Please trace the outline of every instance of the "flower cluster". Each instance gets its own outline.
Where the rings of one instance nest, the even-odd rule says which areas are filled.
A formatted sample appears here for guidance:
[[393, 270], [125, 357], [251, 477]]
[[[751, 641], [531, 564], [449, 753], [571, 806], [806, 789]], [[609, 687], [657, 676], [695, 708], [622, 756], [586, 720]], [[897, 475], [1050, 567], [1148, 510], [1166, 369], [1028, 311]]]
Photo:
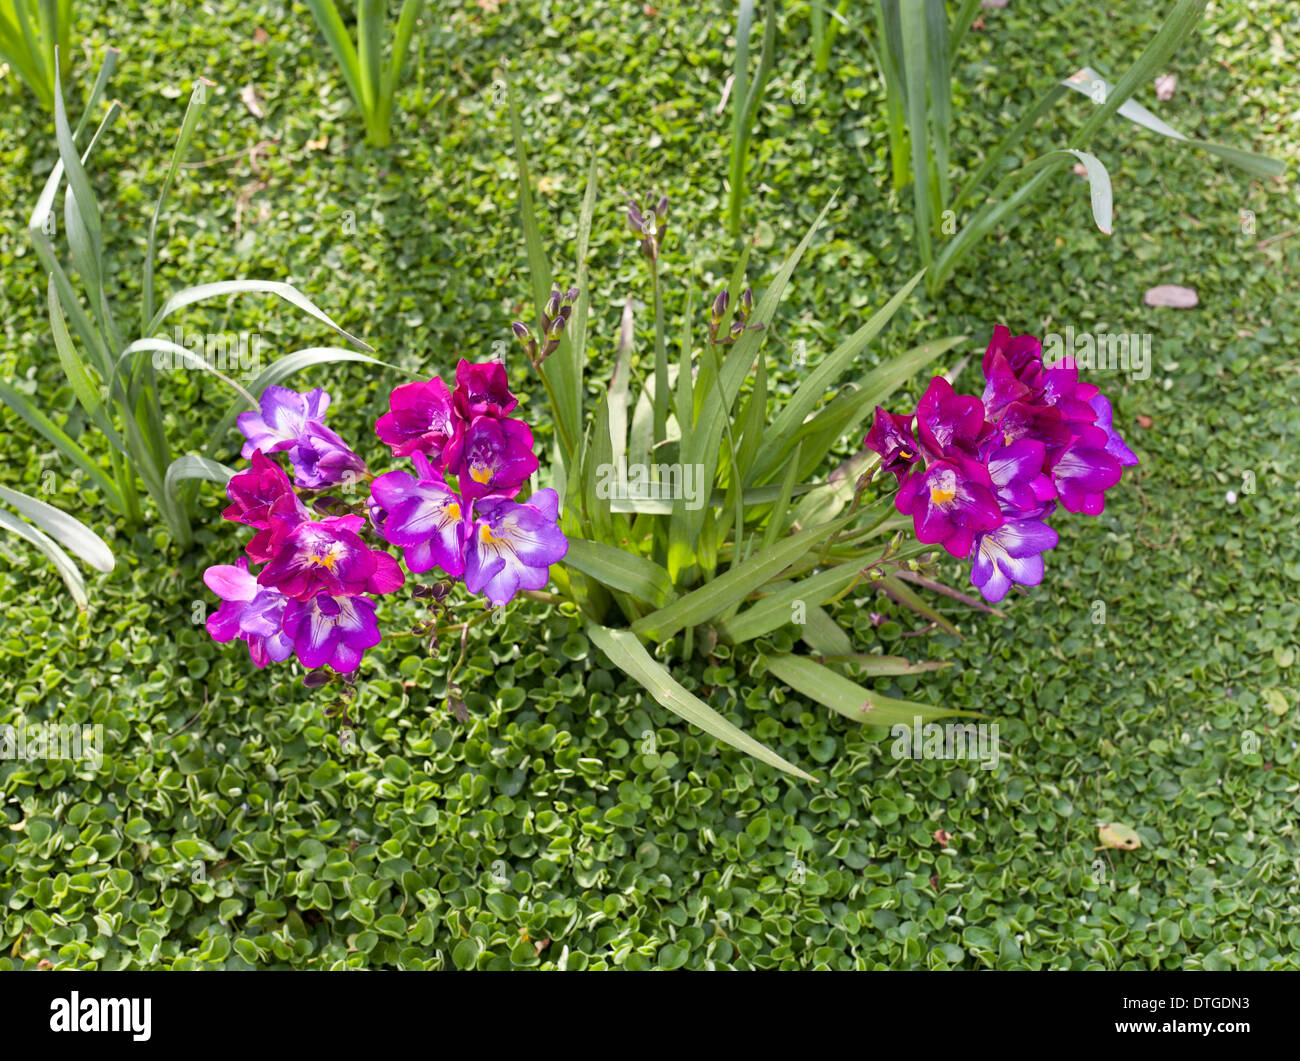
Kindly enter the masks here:
[[932, 379], [914, 414], [896, 415], [877, 407], [873, 424], [863, 443], [881, 456], [881, 467], [898, 478], [897, 510], [912, 517], [918, 541], [940, 545], [953, 556], [972, 561], [972, 582], [989, 602], [1002, 601], [1013, 583], [1037, 586], [1043, 577], [1043, 553], [1057, 545], [1058, 535], [1045, 521], [1059, 506], [1072, 513], [1100, 514], [1105, 492], [1119, 482], [1123, 468], [1139, 463], [1113, 427], [1111, 405], [1095, 385], [1079, 382], [1077, 368], [1067, 361], [1045, 366], [1039, 340], [1029, 335], [1011, 336], [1007, 327], [998, 325], [982, 361], [986, 384], [982, 398], [957, 395], [943, 376]]
[[[381, 642], [375, 600], [407, 583], [401, 564], [384, 546], [400, 547], [407, 571], [416, 576], [436, 567], [497, 607], [507, 603], [521, 590], [539, 590], [548, 582], [549, 566], [565, 556], [568, 542], [558, 528], [558, 498], [554, 490], [539, 490], [522, 503], [514, 500], [538, 466], [529, 425], [508, 415], [517, 406], [500, 363], [473, 364], [460, 360], [452, 389], [439, 377], [396, 387], [374, 429], [396, 458], [408, 458], [415, 472], [399, 469], [372, 478], [368, 496], [355, 502], [332, 496], [317, 496], [310, 509], [296, 490], [314, 491], [371, 478], [366, 464], [322, 423], [330, 396], [320, 388], [304, 394], [278, 387], [267, 388], [258, 410], [238, 417], [251, 467], [231, 477], [224, 518], [255, 530], [237, 564], [209, 567], [203, 580], [224, 602], [206, 625], [218, 641], [244, 640], [258, 668], [294, 655], [309, 669], [327, 667], [343, 675], [357, 670], [365, 650]], [[294, 474], [293, 482], [270, 455], [286, 451]]]

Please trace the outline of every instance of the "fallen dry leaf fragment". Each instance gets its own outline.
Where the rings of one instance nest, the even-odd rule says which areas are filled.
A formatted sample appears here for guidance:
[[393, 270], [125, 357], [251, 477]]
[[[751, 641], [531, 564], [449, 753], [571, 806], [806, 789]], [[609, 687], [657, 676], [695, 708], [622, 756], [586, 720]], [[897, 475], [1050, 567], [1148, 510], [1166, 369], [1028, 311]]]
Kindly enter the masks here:
[[1152, 427], [1155, 421], [1149, 416], [1142, 414], [1137, 414], [1136, 421], [1138, 426], [1144, 429], [1148, 429]]
[[1129, 827], [1119, 823], [1103, 823], [1098, 825], [1098, 836], [1101, 843], [1095, 850], [1099, 850], [1103, 848], [1112, 848], [1124, 850], [1133, 850], [1141, 847], [1141, 840], [1136, 831]]
[[254, 117], [260, 119], [264, 117], [265, 113], [262, 99], [253, 85], [249, 84], [240, 89], [239, 98]]
[[1156, 307], [1191, 308], [1198, 305], [1198, 295], [1193, 289], [1177, 285], [1159, 285], [1146, 291], [1143, 301], [1146, 305]]

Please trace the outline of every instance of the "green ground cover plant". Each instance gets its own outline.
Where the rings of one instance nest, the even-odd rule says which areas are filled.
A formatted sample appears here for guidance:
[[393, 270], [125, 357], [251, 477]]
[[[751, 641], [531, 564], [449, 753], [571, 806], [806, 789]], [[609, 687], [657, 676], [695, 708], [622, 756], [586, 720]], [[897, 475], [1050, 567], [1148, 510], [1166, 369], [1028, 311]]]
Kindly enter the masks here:
[[[574, 603], [519, 602], [466, 638], [460, 715], [446, 706], [459, 643], [431, 656], [419, 640], [394, 638], [370, 654], [350, 704], [325, 703], [289, 669], [260, 671], [206, 635], [200, 570], [227, 550], [216, 486], [197, 491], [193, 547], [181, 551], [161, 525], [111, 520], [103, 486], [31, 432], [4, 432], [0, 482], [86, 521], [118, 557], [113, 573], [91, 579], [84, 617], [50, 565], [26, 547], [0, 552], [0, 726], [26, 719], [102, 725], [103, 762], [0, 757], [0, 966], [7, 968], [1296, 968], [1297, 656], [1300, 566], [1289, 554], [1299, 526], [1296, 204], [1292, 178], [1249, 178], [1111, 125], [1098, 134], [1117, 196], [1112, 237], [1092, 229], [1087, 199], [1062, 186], [981, 249], [978, 269], [954, 273], [940, 303], [910, 295], [860, 367], [865, 372], [936, 336], [1076, 329], [1153, 335], [1150, 379], [1112, 378], [1114, 413], [1143, 464], [1098, 520], [1064, 524], [1053, 586], [981, 614], [940, 594], [925, 598], [945, 627], [879, 594], [835, 602], [828, 613], [856, 644], [949, 667], [882, 679], [883, 693], [1000, 721], [1001, 765], [892, 757], [887, 733], [852, 723], [770, 677], [770, 663], [797, 645], [790, 630], [696, 653], [674, 673], [681, 686], [819, 782], [796, 780], [689, 727], [609, 662]], [[131, 41], [113, 81], [125, 111], [95, 153], [94, 188], [110, 236], [142, 232], [169, 169], [165, 153], [195, 76], [214, 85], [158, 238], [157, 284], [179, 288], [198, 275], [286, 276], [388, 363], [425, 377], [513, 342], [507, 324], [536, 312], [519, 223], [504, 54], [533, 168], [541, 239], [549, 249], [575, 245], [593, 155], [601, 169], [596, 213], [616, 217], [651, 188], [673, 204], [664, 268], [715, 293], [736, 271], [726, 227], [731, 118], [717, 107], [735, 56], [735, 19], [689, 3], [593, 8], [507, 2], [457, 4], [422, 26], [424, 91], [396, 90], [411, 130], [385, 149], [366, 145], [299, 7], [273, 2], [221, 6], [207, 19], [178, 19], [166, 5], [89, 11], [76, 30], [96, 55], [111, 41]], [[892, 190], [884, 86], [863, 37], [841, 26], [818, 74], [808, 5], [777, 8], [777, 48], [751, 139], [744, 223], [757, 295], [831, 202], [767, 337], [768, 393], [775, 407], [797, 391], [796, 350], [814, 365], [915, 272], [909, 198]], [[1179, 87], [1160, 113], [1186, 134], [1294, 159], [1297, 90], [1285, 3], [1216, 3], [1167, 68]], [[28, 135], [35, 102], [22, 85], [0, 78], [0, 375], [87, 442], [95, 431], [52, 349], [45, 270], [28, 241], [29, 208], [60, 157], [48, 139]], [[1156, 32], [1161, 11], [1010, 3], [969, 30], [956, 78], [953, 139], [988, 145], [1034, 101], [1023, 87], [1045, 53], [1116, 68]], [[645, 289], [645, 264], [621, 223], [591, 227], [586, 401], [594, 406], [614, 370], [628, 292]], [[198, 371], [177, 376], [164, 415], [177, 453], [203, 453], [229, 396]], [[353, 395], [331, 424], [348, 437], [366, 438], [396, 378], [361, 364], [330, 364], [302, 377]], [[277, 352], [316, 342], [316, 327], [261, 300], [236, 300], [194, 316], [202, 330], [256, 329]], [[510, 346], [509, 381], [530, 411], [549, 401], [526, 357]], [[635, 307], [632, 371], [654, 372], [653, 307]], [[1195, 288], [1196, 309], [1145, 306], [1143, 293], [1161, 283]], [[143, 297], [139, 271], [107, 266], [105, 284], [130, 306]], [[1131, 827], [1140, 847], [1104, 847], [1100, 823]], [[934, 360], [946, 372], [985, 345], [972, 339]], [[1065, 115], [1043, 115], [1044, 142], [1068, 138]], [[685, 315], [685, 290], [666, 289], [665, 317]], [[563, 445], [537, 414], [539, 449]], [[257, 116], [239, 96], [251, 84], [262, 102]]]

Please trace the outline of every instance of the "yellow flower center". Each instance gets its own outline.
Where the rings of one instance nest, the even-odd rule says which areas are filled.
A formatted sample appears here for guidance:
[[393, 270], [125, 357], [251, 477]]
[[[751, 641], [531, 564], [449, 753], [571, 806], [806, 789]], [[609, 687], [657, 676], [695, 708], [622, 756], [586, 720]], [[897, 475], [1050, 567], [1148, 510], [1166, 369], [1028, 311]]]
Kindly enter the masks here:
[[932, 504], [943, 504], [952, 500], [955, 496], [955, 489], [943, 489], [938, 487], [932, 486], [930, 491], [930, 495]]
[[494, 535], [490, 526], [485, 523], [481, 528], [481, 540], [486, 543], [492, 543], [502, 540]]
[[323, 554], [314, 554], [309, 557], [309, 563], [318, 566], [323, 567], [332, 573], [338, 559], [332, 550]]
[[461, 512], [459, 504], [453, 502], [446, 505], [446, 510], [448, 517], [452, 520], [459, 520], [461, 517]]
[[473, 464], [470, 469], [471, 478], [476, 482], [482, 485], [487, 484], [492, 477], [493, 473], [492, 467], [488, 465], [478, 464]]

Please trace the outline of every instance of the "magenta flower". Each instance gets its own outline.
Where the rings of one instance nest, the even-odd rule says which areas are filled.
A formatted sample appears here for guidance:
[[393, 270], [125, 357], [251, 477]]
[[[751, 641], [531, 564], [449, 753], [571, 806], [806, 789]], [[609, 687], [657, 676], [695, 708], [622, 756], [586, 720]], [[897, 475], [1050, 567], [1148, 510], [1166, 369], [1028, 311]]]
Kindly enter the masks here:
[[939, 459], [959, 453], [973, 455], [980, 440], [987, 434], [984, 407], [978, 398], [957, 395], [945, 377], [935, 376], [918, 404], [916, 415], [918, 433], [922, 445], [931, 459]]
[[987, 469], [976, 460], [962, 457], [936, 461], [924, 470], [917, 470], [904, 482], [895, 499], [896, 508], [901, 514], [913, 516], [916, 538], [922, 543], [941, 544], [952, 556], [967, 558], [976, 534], [994, 529], [1000, 525], [1002, 516]]
[[527, 503], [521, 504], [499, 497], [485, 497], [475, 502], [473, 526], [468, 545], [464, 579], [466, 588], [475, 593], [482, 592], [493, 605], [505, 605], [521, 590], [536, 590], [545, 587], [549, 577], [549, 565], [560, 561], [568, 552], [568, 541], [558, 527], [558, 495], [554, 490], [544, 489], [532, 495]]
[[538, 460], [534, 453], [532, 432], [523, 421], [514, 419], [498, 419], [484, 415], [475, 418], [463, 433], [447, 449], [447, 471], [458, 476], [462, 495], [469, 501], [493, 493], [513, 497], [538, 467]]
[[207, 619], [206, 628], [214, 640], [224, 643], [237, 638], [246, 641], [253, 662], [259, 668], [287, 659], [293, 653], [293, 644], [283, 633], [281, 623], [287, 600], [277, 589], [260, 587], [255, 576], [248, 571], [248, 559], [240, 558], [235, 565], [218, 565], [209, 567], [202, 576], [207, 586], [223, 600], [223, 604]]
[[911, 431], [912, 414], [902, 415], [892, 414], [876, 405], [872, 426], [864, 440], [864, 445], [880, 455], [882, 469], [895, 475], [900, 486], [909, 473], [911, 466], [921, 459], [920, 449]]
[[287, 596], [297, 601], [309, 601], [321, 594], [334, 597], [389, 593], [403, 585], [404, 576], [396, 559], [383, 551], [370, 549], [356, 532], [366, 523], [364, 517], [348, 515], [301, 523], [288, 530], [278, 551], [258, 576], [259, 585], [276, 587]]
[[237, 415], [236, 424], [247, 440], [242, 450], [242, 456], [247, 460], [255, 450], [274, 452], [290, 449], [306, 431], [309, 424], [322, 422], [330, 401], [329, 394], [319, 387], [304, 394], [279, 386], [268, 386], [261, 395], [259, 411], [247, 411]]
[[458, 363], [455, 377], [456, 385], [453, 397], [455, 409], [467, 423], [480, 416], [502, 417], [512, 411], [518, 404], [517, 399], [509, 391], [508, 380], [504, 365], [498, 362], [473, 364], [462, 358]]
[[999, 504], [1005, 517], [1020, 512], [1028, 512], [1055, 498], [1055, 489], [1050, 476], [1045, 473], [1046, 449], [1044, 443], [1028, 438], [1023, 438], [1008, 445], [984, 449], [983, 456]]
[[1007, 520], [995, 530], [977, 536], [970, 554], [972, 565], [971, 581], [989, 602], [996, 603], [1004, 598], [1013, 583], [1034, 587], [1041, 582], [1044, 572], [1043, 553], [1057, 545], [1059, 538], [1053, 528], [1038, 520]]
[[290, 460], [295, 472], [295, 484], [301, 488], [314, 490], [347, 483], [353, 483], [368, 470], [364, 461], [348, 447], [336, 433], [321, 423], [309, 423], [290, 450]]
[[382, 639], [378, 627], [375, 602], [367, 597], [320, 594], [307, 600], [290, 600], [285, 609], [283, 623], [284, 631], [300, 661], [308, 668], [327, 666], [339, 673], [347, 673], [358, 669], [365, 650], [379, 644]]
[[1109, 400], [1103, 395], [1099, 393], [1092, 397], [1090, 404], [1096, 415], [1096, 427], [1106, 434], [1105, 450], [1117, 459], [1124, 468], [1138, 465], [1139, 461], [1137, 457], [1126, 444], [1113, 426], [1113, 412]]
[[390, 412], [380, 416], [375, 425], [376, 435], [391, 448], [395, 457], [405, 457], [416, 451], [424, 452], [436, 461], [458, 430], [460, 423], [453, 407], [451, 392], [441, 378], [435, 377], [427, 381], [404, 384], [394, 389], [389, 398]]
[[283, 470], [259, 449], [252, 454], [252, 468], [232, 476], [227, 485], [227, 494], [233, 503], [222, 512], [223, 518], [259, 529], [268, 528], [272, 514], [297, 522], [309, 518], [309, 513], [298, 498]]
[[371, 485], [372, 522], [376, 504], [383, 512], [381, 532], [386, 540], [401, 547], [407, 568], [413, 573], [422, 573], [438, 565], [448, 576], [459, 577], [465, 570], [464, 551], [470, 528], [468, 507], [433, 468], [422, 453], [416, 452], [411, 455], [419, 473], [418, 478], [400, 470], [387, 473], [376, 478]]
[[1104, 511], [1104, 493], [1119, 482], [1122, 472], [1120, 460], [1105, 450], [1078, 443], [1069, 446], [1057, 456], [1052, 468], [1052, 476], [1057, 495], [1063, 507], [1070, 512], [1097, 515]]

